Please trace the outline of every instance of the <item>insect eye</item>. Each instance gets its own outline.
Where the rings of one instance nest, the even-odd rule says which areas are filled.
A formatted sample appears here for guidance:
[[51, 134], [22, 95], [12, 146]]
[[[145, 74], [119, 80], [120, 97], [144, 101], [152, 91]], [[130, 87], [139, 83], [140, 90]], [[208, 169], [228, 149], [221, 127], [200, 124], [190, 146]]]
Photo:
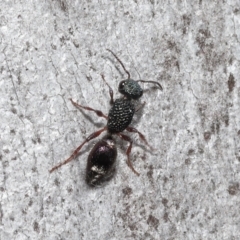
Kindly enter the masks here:
[[119, 91], [122, 90], [124, 90], [125, 83], [125, 79], [123, 82], [122, 80], [119, 84]]

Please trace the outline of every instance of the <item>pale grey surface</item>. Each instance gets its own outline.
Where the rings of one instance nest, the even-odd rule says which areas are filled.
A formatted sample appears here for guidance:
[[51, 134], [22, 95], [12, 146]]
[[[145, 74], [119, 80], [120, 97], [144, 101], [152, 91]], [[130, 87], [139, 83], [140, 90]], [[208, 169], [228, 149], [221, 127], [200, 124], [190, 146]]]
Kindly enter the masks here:
[[[62, 1], [1, 1], [0, 16], [1, 67], [0, 90], [1, 95], [0, 110], [1, 121], [0, 132], [0, 239], [141, 239], [240, 239], [239, 183], [240, 179], [240, 107], [239, 103], [240, 89], [239, 77], [240, 71], [240, 1], [177, 1], [129, 1]], [[118, 170], [113, 180], [103, 188], [92, 190], [87, 187], [84, 178], [87, 154], [97, 139], [84, 148], [79, 158], [50, 175], [48, 169], [68, 157], [71, 153], [89, 134], [105, 124], [105, 120], [98, 118], [92, 113], [85, 115], [72, 106], [68, 98], [101, 110], [107, 114], [109, 107], [108, 89], [99, 75], [104, 72], [107, 81], [112, 86], [117, 98], [117, 84], [126, 76], [106, 48], [112, 49], [126, 65], [133, 78], [159, 81], [165, 89], [161, 92], [147, 84], [142, 84], [146, 90], [141, 100], [147, 102], [141, 114], [136, 115], [133, 125], [144, 133], [156, 151], [152, 154], [134, 134], [130, 134], [135, 142], [132, 151], [133, 164], [141, 174], [139, 178], [125, 165], [127, 143], [118, 141]]]

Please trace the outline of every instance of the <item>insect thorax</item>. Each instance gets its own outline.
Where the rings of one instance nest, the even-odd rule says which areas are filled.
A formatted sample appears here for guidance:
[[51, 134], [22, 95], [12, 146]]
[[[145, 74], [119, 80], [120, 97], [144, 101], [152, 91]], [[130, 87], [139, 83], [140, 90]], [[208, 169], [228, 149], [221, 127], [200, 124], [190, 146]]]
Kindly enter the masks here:
[[107, 125], [109, 133], [118, 133], [124, 131], [128, 126], [131, 123], [135, 110], [134, 104], [130, 100], [122, 98], [120, 99], [116, 99], [112, 107], [109, 112]]

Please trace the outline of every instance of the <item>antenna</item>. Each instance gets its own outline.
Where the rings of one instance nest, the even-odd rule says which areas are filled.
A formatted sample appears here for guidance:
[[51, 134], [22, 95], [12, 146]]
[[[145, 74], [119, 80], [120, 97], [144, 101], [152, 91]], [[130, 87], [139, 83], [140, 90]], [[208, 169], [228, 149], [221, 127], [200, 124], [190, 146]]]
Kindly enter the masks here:
[[115, 58], [116, 58], [123, 68], [126, 73], [127, 73], [128, 77], [129, 80], [130, 78], [130, 74], [126, 69], [124, 65], [120, 59], [116, 56], [117, 55], [113, 53], [110, 49], [105, 49], [112, 53]]
[[161, 88], [159, 89], [163, 90], [162, 86], [157, 82], [155, 81], [150, 81], [140, 80], [135, 81], [137, 82], [141, 82], [152, 83], [156, 84]]

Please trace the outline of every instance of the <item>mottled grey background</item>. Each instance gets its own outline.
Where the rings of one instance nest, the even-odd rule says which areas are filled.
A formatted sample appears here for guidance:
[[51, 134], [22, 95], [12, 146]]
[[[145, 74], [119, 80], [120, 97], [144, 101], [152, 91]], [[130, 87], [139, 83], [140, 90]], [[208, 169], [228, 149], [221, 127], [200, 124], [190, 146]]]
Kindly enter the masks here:
[[[85, 240], [106, 239], [185, 239], [221, 239], [227, 240], [240, 239], [240, 120], [240, 81], [240, 1], [222, 1], [195, 0], [191, 1], [94, 1], [46, 0], [42, 1], [1, 1], [0, 6], [0, 101], [0, 239], [81, 239]], [[142, 84], [145, 90], [141, 102], [146, 102], [145, 107], [135, 117], [132, 125], [144, 133], [156, 151], [152, 152], [133, 134], [129, 134], [135, 140], [131, 156], [135, 169], [141, 173], [139, 178], [127, 167], [125, 151], [128, 143], [118, 140], [118, 169], [114, 178], [103, 188], [89, 190], [84, 180], [86, 161], [89, 152], [98, 138], [83, 148], [82, 154], [77, 159], [50, 175], [48, 169], [68, 157], [72, 152], [89, 134], [103, 126], [107, 122], [91, 113], [77, 110], [69, 101], [70, 97], [82, 104], [101, 110], [107, 114], [109, 109], [108, 89], [100, 77], [102, 72], [118, 98], [117, 87], [119, 82], [127, 76], [106, 48], [113, 50], [125, 64], [134, 79], [156, 80], [165, 88], [162, 92], [148, 84]]]

